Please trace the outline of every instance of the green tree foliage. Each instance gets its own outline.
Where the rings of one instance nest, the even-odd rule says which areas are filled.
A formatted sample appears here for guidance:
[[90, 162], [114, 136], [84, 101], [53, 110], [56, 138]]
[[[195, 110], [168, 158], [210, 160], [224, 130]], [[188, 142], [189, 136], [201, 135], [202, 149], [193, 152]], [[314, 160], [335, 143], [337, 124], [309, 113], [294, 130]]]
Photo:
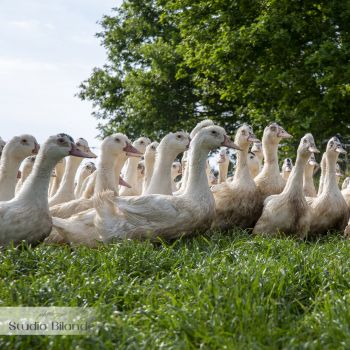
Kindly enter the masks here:
[[126, 0], [113, 16], [105, 16], [102, 21], [103, 31], [98, 35], [107, 51], [108, 61], [104, 67], [95, 69], [90, 78], [81, 85], [80, 98], [94, 101], [96, 117], [107, 122], [100, 128], [104, 134], [118, 129], [134, 136], [141, 134], [159, 136], [168, 131], [183, 128], [190, 128], [200, 119], [211, 117], [232, 133], [240, 122], [249, 121], [259, 132], [269, 121], [278, 121], [295, 136], [295, 143], [306, 132], [312, 132], [317, 140], [321, 141], [338, 132], [349, 137], [350, 118], [350, 0], [323, 1], [295, 0], [168, 0]]

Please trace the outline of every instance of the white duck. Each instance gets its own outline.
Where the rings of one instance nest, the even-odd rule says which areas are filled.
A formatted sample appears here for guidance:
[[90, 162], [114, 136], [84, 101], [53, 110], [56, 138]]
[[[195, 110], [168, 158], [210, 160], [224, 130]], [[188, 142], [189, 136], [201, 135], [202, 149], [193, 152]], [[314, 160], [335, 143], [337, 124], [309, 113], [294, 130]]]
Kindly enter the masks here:
[[140, 196], [142, 192], [142, 187], [145, 174], [145, 169], [144, 160], [140, 160], [137, 167], [137, 181], [135, 189]]
[[247, 162], [250, 143], [258, 141], [250, 125], [245, 124], [238, 128], [235, 138], [235, 143], [240, 147], [241, 151], [237, 153], [237, 161], [234, 176], [232, 182], [225, 182], [212, 187], [216, 205], [216, 214], [212, 227], [224, 230], [236, 226], [244, 228], [252, 228], [260, 215], [262, 207], [262, 201], [260, 193], [253, 179], [250, 174]]
[[145, 189], [144, 195], [153, 194], [165, 194], [172, 195], [172, 189], [171, 166], [175, 158], [181, 153], [188, 149], [190, 143], [190, 139], [189, 135], [185, 132], [177, 132], [175, 133], [170, 133], [163, 138], [157, 148], [156, 155], [154, 170], [150, 183], [146, 190]]
[[[74, 185], [76, 173], [83, 159], [79, 157], [70, 156], [67, 161], [64, 174], [62, 180], [58, 189], [54, 196], [49, 199], [49, 206], [51, 207], [55, 205], [63, 203], [68, 202], [75, 199], [74, 194]], [[79, 138], [76, 143], [79, 150], [80, 150], [89, 156], [89, 158], [95, 158], [97, 157], [90, 149], [88, 144], [86, 140], [82, 138]]]
[[176, 162], [173, 162], [171, 169], [172, 189], [172, 193], [173, 192], [177, 191], [177, 182], [175, 181], [178, 176], [182, 174], [182, 167], [180, 162], [178, 161], [174, 161]]
[[[347, 185], [347, 187], [343, 188], [341, 192], [346, 203], [347, 203], [349, 209], [350, 211], [350, 181], [349, 181]], [[350, 180], [350, 178], [346, 178], [348, 179]]]
[[208, 187], [205, 167], [208, 153], [211, 149], [222, 146], [231, 147], [237, 147], [228, 138], [223, 128], [216, 126], [210, 126], [200, 130], [191, 142], [191, 154], [189, 168], [189, 179], [187, 188], [185, 193], [179, 196], [161, 195], [150, 195], [135, 197], [119, 197], [115, 198], [112, 192], [102, 193], [95, 197], [95, 204], [97, 213], [93, 210], [66, 220], [60, 219], [54, 219], [54, 225], [71, 242], [95, 246], [97, 241], [110, 242], [114, 239], [123, 238], [153, 238], [162, 237], [168, 239], [191, 234], [199, 230], [204, 230], [209, 227], [214, 215], [215, 203], [211, 192]]
[[30, 135], [20, 135], [12, 138], [5, 146], [3, 150], [2, 155], [0, 162], [0, 201], [7, 201], [13, 198], [15, 194], [15, 189], [17, 182], [17, 177], [19, 169], [21, 163], [25, 158], [29, 156], [37, 153], [39, 149], [39, 145], [34, 137]]
[[82, 187], [84, 181], [89, 175], [93, 174], [96, 170], [96, 165], [92, 162], [86, 162], [80, 170], [76, 186], [75, 187], [74, 194], [76, 199], [80, 198], [81, 197], [81, 193]]
[[283, 179], [287, 182], [288, 179], [291, 173], [293, 167], [293, 163], [291, 158], [286, 158], [283, 163], [282, 168], [282, 170], [281, 175]]
[[326, 153], [327, 152], [323, 153], [320, 165], [321, 171], [321, 173], [319, 181], [319, 185], [318, 189], [317, 196], [320, 196], [323, 190], [324, 181], [326, 172]]
[[307, 198], [312, 210], [312, 217], [310, 229], [310, 233], [315, 235], [318, 234], [325, 234], [329, 230], [334, 229], [342, 231], [344, 230], [349, 220], [349, 209], [338, 187], [336, 177], [336, 164], [340, 153], [346, 153], [337, 137], [333, 137], [328, 142], [326, 150], [326, 170], [324, 178], [323, 191], [315, 198]]
[[22, 167], [21, 177], [17, 183], [15, 191], [15, 193], [18, 193], [27, 178], [30, 174], [33, 168], [36, 157], [37, 156], [32, 156], [25, 158], [21, 165]]
[[[127, 161], [125, 168], [125, 172], [124, 179], [132, 188], [125, 187], [121, 188], [119, 194], [122, 196], [129, 196], [140, 195], [137, 178], [137, 172], [138, 164], [140, 160], [138, 157], [130, 157]], [[140, 156], [144, 154], [147, 146], [151, 144], [151, 141], [145, 137], [141, 137], [135, 140], [132, 145], [140, 152]]]
[[50, 182], [49, 191], [49, 197], [52, 197], [57, 191], [59, 187], [63, 177], [65, 170], [66, 161], [65, 159], [61, 159], [56, 165], [54, 171], [55, 176], [52, 177]]
[[[31, 244], [35, 244], [43, 240], [50, 232], [52, 227], [52, 223], [49, 211], [47, 194], [51, 173], [57, 161], [69, 154], [80, 157], [86, 155], [77, 149], [71, 137], [64, 134], [60, 134], [55, 136], [51, 136], [44, 144], [39, 152], [32, 172], [27, 179], [16, 198], [6, 202], [0, 202], [0, 246], [7, 246], [12, 242], [16, 244], [23, 240]], [[33, 145], [29, 145], [32, 150]]]
[[146, 150], [144, 154], [144, 159], [145, 173], [142, 188], [142, 194], [144, 194], [146, 190], [149, 185], [154, 171], [154, 167], [156, 155], [156, 151], [159, 144], [159, 143], [155, 141], [146, 147]]
[[[183, 173], [181, 181], [181, 185], [180, 189], [176, 192], [173, 194], [175, 195], [183, 194], [186, 189], [188, 177], [189, 175], [189, 171], [188, 167], [184, 164], [183, 165]], [[197, 123], [197, 124], [191, 132], [190, 134], [190, 138], [193, 139], [194, 137], [202, 128], [214, 125], [214, 124], [213, 120], [207, 119]], [[189, 152], [185, 151], [183, 157], [183, 161], [187, 161], [189, 158]]]
[[318, 167], [318, 163], [316, 161], [314, 154], [312, 154], [309, 159], [305, 167], [304, 172], [303, 179], [303, 183], [304, 195], [308, 197], [316, 197], [317, 195], [316, 189], [315, 187], [313, 178], [314, 174], [314, 170], [317, 165]]
[[248, 155], [248, 165], [251, 176], [254, 179], [260, 172], [262, 168], [263, 155], [261, 142], [260, 141], [254, 143], [251, 149], [251, 151]]
[[[101, 144], [101, 152], [97, 169], [92, 175], [96, 175], [96, 182], [94, 188], [95, 193], [107, 190], [112, 190], [117, 196], [119, 193], [118, 189], [119, 179], [119, 175], [116, 179], [115, 173], [116, 163], [118, 163], [120, 156], [124, 156], [125, 153], [129, 152], [133, 154], [139, 154], [137, 150], [131, 145], [129, 140], [125, 135], [118, 133], [113, 135], [106, 137]], [[92, 208], [92, 198], [80, 198], [51, 207], [49, 209], [53, 217], [66, 218], [85, 210]]]
[[285, 180], [281, 177], [278, 162], [278, 146], [281, 140], [291, 138], [292, 136], [286, 132], [283, 128], [276, 123], [273, 123], [268, 126], [264, 130], [262, 142], [263, 146], [264, 162], [263, 167], [261, 171], [254, 179], [264, 199], [269, 195], [281, 193], [283, 191], [285, 184]]
[[273, 195], [266, 198], [264, 202], [264, 206], [262, 214], [254, 228], [253, 233], [258, 234], [263, 234], [272, 235], [282, 233], [293, 235], [297, 235], [303, 238], [306, 237], [310, 227], [311, 214], [311, 210], [308, 205], [304, 196], [303, 189], [303, 178], [304, 168], [311, 154], [312, 153], [319, 152], [316, 147], [312, 134], [306, 134], [301, 140], [297, 152], [297, 156], [296, 163], [292, 170], [291, 174], [284, 189], [281, 194]]
[[217, 162], [218, 164], [218, 172], [219, 170], [218, 178], [218, 182], [219, 184], [225, 182], [226, 182], [227, 178], [228, 170], [230, 162], [228, 154], [226, 149], [221, 149], [219, 153], [219, 158]]

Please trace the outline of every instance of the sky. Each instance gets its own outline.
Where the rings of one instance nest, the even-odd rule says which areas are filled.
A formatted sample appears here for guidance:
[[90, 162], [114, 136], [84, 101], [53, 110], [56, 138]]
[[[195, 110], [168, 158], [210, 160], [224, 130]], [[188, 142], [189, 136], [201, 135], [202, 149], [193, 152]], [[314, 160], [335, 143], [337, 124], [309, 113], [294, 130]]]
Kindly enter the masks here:
[[105, 52], [98, 39], [93, 36], [102, 29], [97, 22], [106, 14], [112, 14], [111, 9], [120, 5], [120, 0], [1, 0], [0, 13], [0, 135], [5, 141], [16, 135], [26, 133], [34, 135], [41, 143], [49, 136], [62, 132], [69, 134], [75, 139], [83, 137], [93, 146], [98, 146], [99, 142], [95, 138], [98, 133], [96, 129], [97, 122], [91, 115], [92, 107], [90, 103], [75, 97], [80, 83], [89, 77], [93, 67], [103, 65], [106, 59]]

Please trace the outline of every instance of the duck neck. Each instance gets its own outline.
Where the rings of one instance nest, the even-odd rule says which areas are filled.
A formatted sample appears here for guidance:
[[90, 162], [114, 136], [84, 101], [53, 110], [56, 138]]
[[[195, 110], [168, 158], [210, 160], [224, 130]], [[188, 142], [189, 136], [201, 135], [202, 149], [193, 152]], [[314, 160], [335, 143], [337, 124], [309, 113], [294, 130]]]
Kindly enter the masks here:
[[14, 197], [15, 189], [17, 181], [17, 176], [20, 165], [22, 160], [17, 158], [12, 158], [7, 153], [3, 153], [0, 164], [0, 201], [6, 201], [11, 199]]
[[59, 159], [52, 157], [45, 156], [42, 152], [37, 157], [32, 171], [28, 177], [26, 181], [19, 192], [16, 196], [16, 199], [21, 200], [26, 200], [31, 202], [35, 202], [34, 201], [44, 207], [48, 207], [48, 196], [47, 196], [51, 175], [53, 168], [54, 170], [55, 165]]
[[208, 181], [206, 171], [207, 157], [210, 150], [206, 148], [202, 147], [201, 141], [193, 144], [193, 148], [190, 153], [189, 157], [188, 166], [188, 178], [186, 188], [183, 194], [191, 197], [200, 196], [202, 197], [206, 195], [211, 195], [210, 189], [208, 185]]
[[143, 191], [145, 191], [149, 185], [154, 171], [155, 157], [153, 156], [149, 157], [146, 157], [145, 160], [145, 173], [143, 181]]
[[323, 192], [329, 193], [333, 193], [338, 190], [339, 192], [339, 189], [337, 183], [336, 169], [336, 165], [338, 158], [339, 154], [332, 152], [326, 152], [326, 169], [323, 186]]
[[133, 188], [136, 185], [137, 181], [137, 169], [140, 158], [138, 157], [129, 157], [127, 163], [126, 167], [125, 176], [124, 180], [130, 184]]
[[57, 192], [62, 192], [64, 191], [70, 193], [74, 193], [74, 182], [76, 173], [83, 159], [83, 158], [73, 156], [69, 156], [67, 162], [67, 164], [61, 183]]
[[[95, 194], [99, 193], [103, 191], [110, 190], [114, 191], [117, 196], [118, 194], [118, 188], [116, 180], [116, 168], [117, 158], [106, 154], [102, 152], [100, 161], [98, 166], [97, 173], [96, 182], [94, 192]], [[119, 175], [117, 180], [119, 181]], [[120, 173], [120, 168], [119, 171]]]
[[273, 175], [280, 175], [280, 171], [278, 163], [278, 143], [271, 143], [267, 140], [263, 138], [263, 149], [264, 161], [263, 172]]
[[248, 165], [248, 156], [249, 144], [247, 145], [239, 145], [242, 151], [238, 151], [237, 156], [237, 162], [233, 181], [237, 181], [238, 179], [242, 179], [246, 180], [251, 178], [251, 177]]
[[314, 165], [311, 165], [307, 163], [305, 166], [303, 176], [303, 181], [304, 185], [309, 186], [315, 187], [314, 186], [313, 175], [314, 169]]
[[117, 156], [114, 168], [115, 188], [115, 195], [118, 196], [119, 194], [119, 183], [120, 173], [124, 165], [128, 158], [126, 157], [125, 153], [121, 154], [123, 155]]
[[306, 164], [308, 160], [309, 155], [304, 155], [298, 154], [296, 160], [295, 165], [292, 170], [288, 179], [285, 187], [283, 191], [284, 194], [293, 194], [298, 196], [298, 198], [304, 198], [303, 189], [303, 179], [304, 169]]
[[146, 194], [172, 194], [171, 177], [171, 166], [177, 154], [175, 154], [169, 150], [165, 149], [159, 149], [158, 147], [159, 152], [157, 151], [155, 162], [153, 175], [151, 179], [148, 187], [146, 190]]
[[317, 195], [319, 196], [323, 191], [324, 184], [326, 171], [327, 166], [326, 157], [326, 153], [324, 153], [322, 157], [320, 166], [321, 168], [321, 173], [320, 178], [318, 191]]
[[226, 181], [227, 179], [227, 175], [229, 163], [228, 162], [224, 162], [219, 164], [219, 182], [221, 183]]

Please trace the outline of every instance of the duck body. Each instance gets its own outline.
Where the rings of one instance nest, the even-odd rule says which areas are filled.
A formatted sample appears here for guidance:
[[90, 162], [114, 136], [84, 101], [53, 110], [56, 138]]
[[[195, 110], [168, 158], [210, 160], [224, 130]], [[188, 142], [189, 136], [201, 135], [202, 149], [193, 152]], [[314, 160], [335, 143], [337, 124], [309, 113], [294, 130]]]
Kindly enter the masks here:
[[263, 199], [271, 195], [281, 193], [285, 187], [286, 181], [281, 177], [278, 162], [278, 145], [282, 139], [292, 137], [282, 127], [275, 123], [271, 123], [268, 127], [265, 128], [262, 141], [263, 147], [264, 160], [264, 164], [262, 169], [260, 173], [254, 178], [256, 184], [259, 189]]
[[252, 128], [248, 125], [242, 125], [237, 131], [235, 139], [235, 143], [239, 146], [241, 150], [237, 155], [237, 164], [235, 174], [232, 182], [225, 182], [212, 187], [212, 191], [215, 199], [216, 207], [216, 214], [212, 227], [224, 230], [236, 226], [243, 228], [253, 228], [255, 223], [260, 215], [262, 207], [262, 199], [259, 191], [255, 183], [250, 174], [248, 163], [248, 152], [250, 143], [258, 141], [253, 133]]
[[38, 155], [32, 172], [16, 197], [10, 201], [4, 202], [0, 202], [0, 246], [6, 246], [12, 243], [17, 244], [23, 240], [31, 244], [35, 244], [41, 241], [50, 233], [52, 226], [52, 221], [49, 211], [48, 198], [47, 194], [52, 170], [57, 162], [69, 153], [76, 156], [84, 156], [76, 147], [71, 137], [64, 134], [60, 134], [49, 138], [40, 151]]
[[303, 193], [303, 178], [304, 168], [307, 162], [311, 152], [318, 152], [315, 146], [314, 140], [311, 134], [306, 134], [301, 140], [298, 150], [298, 154], [296, 164], [291, 173], [286, 186], [281, 194], [269, 196], [265, 199], [263, 211], [253, 230], [253, 234], [260, 234], [273, 235], [281, 233], [289, 235], [296, 235], [300, 237], [306, 237], [309, 231], [311, 218], [311, 212]]
[[215, 204], [213, 196], [208, 187], [205, 169], [207, 154], [214, 147], [219, 147], [223, 142], [225, 146], [230, 147], [234, 145], [227, 137], [223, 129], [216, 126], [202, 129], [193, 141], [191, 153], [189, 180], [186, 192], [178, 196], [156, 194], [134, 197], [115, 197], [112, 192], [104, 192], [95, 196], [94, 201], [95, 211], [80, 213], [85, 216], [68, 220], [54, 219], [54, 226], [73, 243], [85, 241], [82, 235], [82, 225], [88, 229], [93, 225], [96, 229], [89, 232], [89, 237], [93, 236], [95, 241], [99, 239], [106, 243], [122, 238], [144, 238], [157, 239], [161, 237], [165, 239], [171, 239], [208, 229], [215, 212]]
[[310, 229], [310, 234], [315, 235], [320, 235], [325, 234], [332, 229], [344, 231], [349, 219], [349, 209], [338, 186], [336, 176], [336, 164], [339, 154], [345, 152], [338, 138], [334, 137], [329, 140], [325, 154], [325, 167], [323, 163], [323, 169], [325, 168], [323, 184], [321, 193], [315, 198], [306, 198], [312, 210], [312, 217]]

